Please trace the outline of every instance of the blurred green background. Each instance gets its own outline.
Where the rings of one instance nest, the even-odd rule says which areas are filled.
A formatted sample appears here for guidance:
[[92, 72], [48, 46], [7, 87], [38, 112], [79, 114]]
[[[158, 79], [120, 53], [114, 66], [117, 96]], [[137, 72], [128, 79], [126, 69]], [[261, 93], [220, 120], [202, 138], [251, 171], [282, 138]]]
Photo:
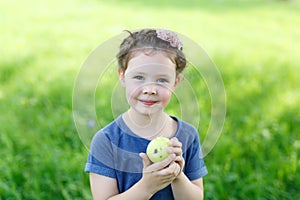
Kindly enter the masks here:
[[[88, 153], [77, 133], [72, 116], [72, 95], [73, 85], [81, 65], [93, 49], [106, 40], [121, 33], [125, 29], [137, 29], [147, 27], [164, 27], [186, 35], [201, 45], [207, 52], [218, 67], [223, 79], [227, 96], [227, 115], [222, 134], [213, 150], [205, 158], [209, 173], [204, 179], [205, 199], [300, 199], [300, 108], [300, 48], [300, 3], [295, 0], [214, 0], [210, 1], [186, 0], [125, 1], [120, 0], [102, 1], [91, 0], [39, 1], [0, 1], [0, 33], [0, 184], [0, 199], [74, 199], [91, 199], [88, 176], [83, 170]], [[111, 116], [103, 114], [98, 119], [105, 123], [112, 120]]]

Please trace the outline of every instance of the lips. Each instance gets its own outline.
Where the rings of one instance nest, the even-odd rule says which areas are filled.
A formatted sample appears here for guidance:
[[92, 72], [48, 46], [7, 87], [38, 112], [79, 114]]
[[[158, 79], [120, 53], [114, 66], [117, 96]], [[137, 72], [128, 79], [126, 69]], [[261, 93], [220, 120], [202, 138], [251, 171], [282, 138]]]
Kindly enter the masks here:
[[140, 100], [141, 103], [148, 106], [155, 105], [153, 104], [157, 103], [157, 101], [149, 100]]

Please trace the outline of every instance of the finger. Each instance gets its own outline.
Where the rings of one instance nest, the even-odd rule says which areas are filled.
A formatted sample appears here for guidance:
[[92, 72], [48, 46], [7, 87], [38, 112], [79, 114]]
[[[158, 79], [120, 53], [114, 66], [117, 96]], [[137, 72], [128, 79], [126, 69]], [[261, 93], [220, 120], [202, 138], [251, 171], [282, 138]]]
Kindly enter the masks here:
[[172, 137], [174, 138], [171, 138], [169, 142], [169, 146], [182, 148], [182, 144], [176, 137]]
[[181, 167], [177, 162], [176, 164], [176, 170], [175, 173], [177, 177], [181, 171]]
[[140, 153], [139, 155], [142, 159], [143, 163], [143, 167], [144, 169], [151, 165], [151, 162], [148, 157], [145, 153]]
[[175, 162], [174, 163], [172, 166], [172, 174], [176, 176], [177, 176], [180, 170], [181, 169], [179, 164]]
[[147, 170], [152, 171], [152, 172], [155, 171], [161, 170], [165, 168], [169, 165], [170, 165], [170, 163], [174, 162], [174, 161], [176, 157], [176, 155], [174, 154], [170, 154], [165, 160], [155, 163], [150, 166], [149, 166]]
[[175, 161], [176, 162], [181, 162], [183, 159], [184, 158], [180, 156], [176, 156]]
[[182, 149], [180, 148], [169, 147], [167, 151], [170, 155], [171, 154], [173, 153], [177, 155], [175, 156], [181, 156], [182, 154]]
[[179, 164], [175, 163], [177, 162], [172, 162], [168, 167], [160, 171], [159, 172], [160, 175], [165, 177], [167, 179], [176, 177], [180, 170], [180, 168]]
[[170, 173], [171, 171], [173, 175], [177, 170], [178, 170], [179, 166], [176, 162], [173, 162], [170, 166], [170, 171], [171, 169]]

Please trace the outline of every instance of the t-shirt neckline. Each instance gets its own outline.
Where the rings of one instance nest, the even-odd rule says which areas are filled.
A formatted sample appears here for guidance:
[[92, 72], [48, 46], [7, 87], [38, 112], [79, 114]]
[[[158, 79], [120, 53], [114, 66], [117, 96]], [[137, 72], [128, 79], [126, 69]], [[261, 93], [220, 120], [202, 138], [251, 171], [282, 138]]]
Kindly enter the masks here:
[[[133, 132], [126, 124], [121, 114], [116, 120], [116, 122], [121, 129], [126, 133], [135, 137], [146, 140], [146, 141], [150, 141], [154, 139], [148, 139], [140, 136]], [[178, 137], [179, 133], [180, 133], [181, 126], [181, 122], [178, 118], [174, 116], [170, 116], [171, 118], [177, 122], [177, 129], [173, 137]]]

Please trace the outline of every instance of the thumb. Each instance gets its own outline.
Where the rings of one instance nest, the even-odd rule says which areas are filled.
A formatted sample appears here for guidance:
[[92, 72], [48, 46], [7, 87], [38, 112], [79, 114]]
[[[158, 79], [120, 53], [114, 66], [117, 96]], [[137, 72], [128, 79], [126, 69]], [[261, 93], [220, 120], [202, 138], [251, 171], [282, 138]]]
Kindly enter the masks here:
[[141, 153], [138, 155], [142, 158], [143, 164], [143, 168], [145, 168], [151, 165], [152, 164], [148, 157], [145, 153]]

